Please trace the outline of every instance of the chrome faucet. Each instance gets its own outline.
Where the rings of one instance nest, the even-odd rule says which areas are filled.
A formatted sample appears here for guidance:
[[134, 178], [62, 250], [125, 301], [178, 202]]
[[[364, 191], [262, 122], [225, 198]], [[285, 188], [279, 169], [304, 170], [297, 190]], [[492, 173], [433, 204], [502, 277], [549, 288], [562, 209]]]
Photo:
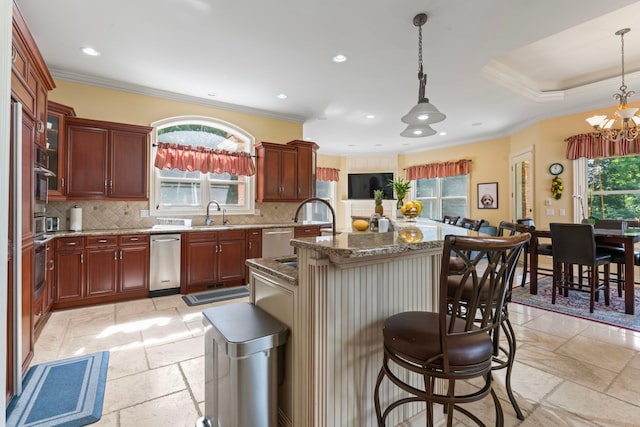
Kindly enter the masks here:
[[295, 212], [294, 216], [293, 221], [297, 223], [298, 221], [298, 216], [301, 209], [305, 204], [316, 201], [323, 203], [328, 207], [331, 213], [332, 217], [332, 230], [333, 236], [336, 236], [336, 217], [334, 209], [329, 202], [324, 199], [316, 197], [312, 197], [304, 200], [299, 204]]
[[[209, 225], [213, 224], [213, 220], [210, 216], [210, 208], [211, 204], [215, 203], [218, 211], [221, 211], [221, 208], [218, 202], [214, 200], [211, 200], [207, 205], [206, 212], [205, 225]], [[223, 212], [223, 225], [224, 223], [224, 210]]]

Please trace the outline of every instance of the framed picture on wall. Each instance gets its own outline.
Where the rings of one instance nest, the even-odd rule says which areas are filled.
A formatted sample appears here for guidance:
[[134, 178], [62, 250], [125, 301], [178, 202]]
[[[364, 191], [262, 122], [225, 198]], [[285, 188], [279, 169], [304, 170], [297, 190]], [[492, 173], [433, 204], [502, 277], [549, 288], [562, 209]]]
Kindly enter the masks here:
[[498, 182], [493, 182], [491, 183], [481, 183], [477, 184], [478, 209], [498, 209]]

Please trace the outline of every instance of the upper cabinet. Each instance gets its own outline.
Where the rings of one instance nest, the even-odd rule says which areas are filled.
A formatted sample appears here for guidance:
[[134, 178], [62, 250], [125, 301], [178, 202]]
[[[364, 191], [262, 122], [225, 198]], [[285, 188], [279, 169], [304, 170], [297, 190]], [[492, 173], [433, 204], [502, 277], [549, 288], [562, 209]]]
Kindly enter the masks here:
[[148, 127], [69, 117], [65, 121], [66, 144], [65, 148], [67, 161], [66, 176], [67, 186], [66, 193], [67, 199], [113, 199], [144, 200], [148, 199], [147, 183], [148, 171], [149, 135], [152, 129]]
[[318, 147], [315, 143], [295, 140], [285, 144], [279, 144], [264, 142], [256, 144], [257, 166], [257, 181], [256, 202], [298, 202], [314, 195], [315, 173], [315, 160]]
[[72, 108], [53, 102], [48, 102], [48, 108], [46, 138], [46, 144], [49, 160], [49, 169], [57, 175], [48, 179], [49, 200], [64, 200], [66, 186], [64, 146], [65, 136], [64, 122], [67, 117], [75, 117], [75, 112]]

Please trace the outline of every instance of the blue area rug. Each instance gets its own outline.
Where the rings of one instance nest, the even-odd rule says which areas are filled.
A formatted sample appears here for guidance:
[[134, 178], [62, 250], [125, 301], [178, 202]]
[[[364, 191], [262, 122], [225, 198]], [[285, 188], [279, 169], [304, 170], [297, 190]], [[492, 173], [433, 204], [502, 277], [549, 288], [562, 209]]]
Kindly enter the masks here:
[[21, 395], [14, 398], [7, 409], [7, 426], [18, 427], [51, 427], [55, 426], [78, 427], [96, 422], [101, 419], [109, 356], [109, 352], [105, 351], [88, 355], [55, 361], [31, 367], [23, 380], [23, 390]]
[[219, 289], [190, 294], [181, 297], [188, 306], [195, 306], [228, 300], [232, 299], [241, 298], [249, 296], [249, 292], [247, 286], [238, 286], [236, 287]]
[[[618, 297], [616, 284], [612, 283], [610, 287], [610, 305], [606, 306], [601, 292], [600, 301], [595, 301], [594, 313], [589, 313], [589, 294], [581, 292], [569, 292], [569, 298], [556, 294], [556, 304], [551, 304], [552, 288], [552, 279], [548, 277], [538, 280], [538, 295], [532, 295], [528, 286], [524, 288], [518, 287], [513, 289], [512, 296], [512, 302], [518, 303], [569, 315], [640, 332], [640, 315], [629, 315], [624, 313], [624, 292], [622, 297]], [[636, 310], [640, 310], [640, 290], [635, 288], [635, 304]]]

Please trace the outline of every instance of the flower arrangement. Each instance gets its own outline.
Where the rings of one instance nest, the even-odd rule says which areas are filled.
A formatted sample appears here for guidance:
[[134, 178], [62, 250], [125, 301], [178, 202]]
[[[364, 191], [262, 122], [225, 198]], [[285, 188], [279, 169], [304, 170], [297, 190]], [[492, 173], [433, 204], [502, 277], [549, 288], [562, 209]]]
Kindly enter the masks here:
[[551, 192], [555, 199], [558, 200], [561, 198], [564, 187], [563, 186], [561, 178], [559, 176], [555, 176], [552, 181], [551, 190]]

